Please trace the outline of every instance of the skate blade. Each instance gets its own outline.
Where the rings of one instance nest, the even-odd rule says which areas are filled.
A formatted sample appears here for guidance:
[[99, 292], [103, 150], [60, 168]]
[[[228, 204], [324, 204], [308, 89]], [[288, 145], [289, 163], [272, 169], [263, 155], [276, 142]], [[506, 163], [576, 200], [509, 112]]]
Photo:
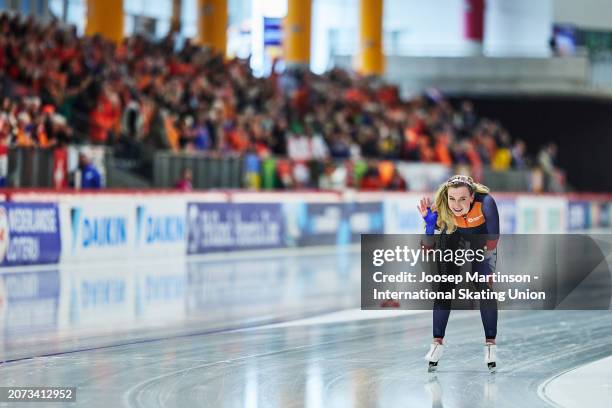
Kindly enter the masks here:
[[428, 371], [430, 373], [435, 372], [437, 371], [437, 367], [438, 363], [436, 362], [429, 362]]
[[496, 363], [492, 362], [490, 363], [487, 364], [487, 365], [490, 372], [491, 373], [495, 373], [496, 371]]

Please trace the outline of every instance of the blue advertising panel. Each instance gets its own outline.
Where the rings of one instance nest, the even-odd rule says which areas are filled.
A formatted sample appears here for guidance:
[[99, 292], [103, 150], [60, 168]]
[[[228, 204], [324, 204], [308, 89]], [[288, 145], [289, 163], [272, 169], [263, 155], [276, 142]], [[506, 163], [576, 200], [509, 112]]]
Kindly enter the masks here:
[[280, 203], [188, 203], [188, 254], [196, 254], [219, 251], [274, 248], [283, 247], [285, 242], [284, 237], [284, 221]]
[[591, 227], [590, 212], [591, 206], [589, 202], [585, 201], [570, 201], [568, 204], [568, 230], [572, 231], [586, 229]]
[[352, 243], [360, 242], [361, 234], [380, 234], [384, 233], [383, 206], [381, 202], [355, 202], [351, 203], [345, 204], [345, 215], [348, 217]]
[[499, 218], [499, 222], [500, 232], [503, 234], [509, 234], [516, 233], [517, 227], [517, 219], [516, 221], [517, 213], [515, 200], [509, 199], [496, 199], [496, 203], [498, 210]]
[[61, 252], [61, 243], [59, 221], [58, 205], [45, 203], [18, 203], [6, 202], [0, 204], [0, 266], [57, 263]]
[[283, 209], [287, 220], [287, 235], [289, 246], [341, 245], [347, 245], [355, 242], [359, 242], [361, 234], [374, 233], [384, 233], [383, 207], [381, 202], [356, 202], [354, 203], [286, 203]]
[[598, 216], [597, 227], [604, 228], [608, 228], [612, 226], [612, 203], [608, 202], [603, 202], [596, 204], [598, 211]]
[[349, 243], [351, 236], [349, 223], [347, 217], [345, 217], [343, 205], [338, 203], [308, 203], [303, 205], [302, 211], [297, 214], [298, 217], [297, 222], [298, 229], [293, 231], [294, 235], [294, 241], [296, 246], [328, 245], [345, 245]]

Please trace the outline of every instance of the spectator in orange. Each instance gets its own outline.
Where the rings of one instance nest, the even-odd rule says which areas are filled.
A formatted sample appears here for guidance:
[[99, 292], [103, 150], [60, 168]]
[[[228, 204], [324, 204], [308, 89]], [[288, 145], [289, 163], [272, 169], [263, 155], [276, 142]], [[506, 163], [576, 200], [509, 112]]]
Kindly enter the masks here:
[[16, 141], [17, 146], [24, 147], [30, 147], [35, 145], [34, 141], [32, 138], [32, 125], [30, 115], [24, 111], [19, 113], [17, 118]]
[[416, 126], [405, 127], [404, 133], [403, 158], [410, 160], [418, 160], [419, 156], [418, 150], [419, 142], [419, 135]]
[[429, 141], [429, 137], [425, 135], [421, 135], [418, 142], [419, 144], [419, 160], [423, 162], [430, 162], [434, 161], [434, 151], [431, 147]]
[[176, 126], [176, 117], [170, 114], [166, 114], [163, 121], [167, 140], [170, 146], [173, 151], [179, 151], [179, 146], [180, 134]]
[[227, 132], [227, 139], [229, 147], [232, 151], [237, 152], [245, 152], [249, 146], [249, 136], [247, 131], [244, 127], [243, 123], [238, 124], [240, 125], [230, 128]]
[[118, 96], [111, 91], [108, 87], [105, 87], [102, 94], [98, 100], [98, 103], [90, 115], [90, 139], [93, 143], [100, 144], [104, 144], [108, 142], [110, 132], [118, 125], [121, 114]]
[[436, 134], [435, 139], [436, 140], [434, 150], [435, 157], [435, 161], [450, 167], [453, 163], [449, 148], [450, 142], [450, 137], [448, 133], [444, 132], [440, 132]]
[[384, 104], [389, 107], [393, 106], [397, 103], [399, 99], [398, 94], [399, 94], [397, 86], [383, 86], [378, 90], [377, 95], [377, 99], [381, 101]]
[[394, 176], [395, 171], [395, 167], [392, 161], [380, 161], [378, 164], [378, 170], [382, 186], [388, 186], [391, 182]]
[[463, 144], [464, 152], [469, 162], [472, 167], [482, 167], [482, 162], [480, 157], [474, 146], [474, 143], [468, 140], [467, 140], [463, 142]]

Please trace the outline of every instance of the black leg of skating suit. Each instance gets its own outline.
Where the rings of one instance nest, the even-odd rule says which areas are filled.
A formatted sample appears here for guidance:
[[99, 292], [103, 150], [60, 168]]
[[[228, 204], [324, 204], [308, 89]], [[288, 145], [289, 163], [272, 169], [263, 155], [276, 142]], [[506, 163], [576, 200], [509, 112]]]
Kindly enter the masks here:
[[[442, 299], [442, 300], [437, 299], [434, 301], [433, 312], [433, 338], [442, 338], [445, 336], [445, 332], [449, 317], [452, 306], [451, 300]], [[438, 288], [439, 291], [450, 291], [455, 285], [446, 283], [444, 284], [440, 284]]]
[[[497, 301], [493, 299], [487, 300], [479, 300], [481, 318], [486, 339], [495, 339], [497, 332], [497, 322], [498, 318]], [[449, 318], [452, 307], [452, 301], [443, 299], [445, 300], [435, 300], [433, 310], [433, 338], [443, 338]], [[473, 270], [481, 272], [481, 274], [490, 274], [491, 269], [487, 266], [486, 262], [481, 263], [474, 263]], [[442, 269], [451, 273], [459, 273], [459, 269], [456, 266], [447, 264]], [[448, 283], [439, 284], [438, 290], [443, 291], [450, 291], [455, 285]], [[474, 289], [478, 291], [485, 290], [489, 287], [486, 283], [474, 283]]]
[[498, 313], [497, 309], [488, 309], [484, 308], [481, 301], [481, 310], [480, 308], [482, 322], [484, 327], [485, 337], [488, 339], [495, 339], [497, 332], [497, 327]]
[[[490, 339], [496, 339], [498, 314], [497, 301], [494, 299], [485, 299], [479, 301], [480, 307], [481, 318], [485, 334], [485, 338]], [[492, 259], [486, 259], [482, 262], [473, 263], [473, 270], [478, 271], [480, 276], [484, 275], [489, 276], [492, 272], [493, 268], [490, 266], [494, 264]], [[490, 289], [492, 290], [492, 285], [485, 283], [475, 283], [474, 285], [476, 290], [480, 291]]]
[[450, 307], [442, 308], [443, 306], [434, 305], [433, 316], [433, 338], [443, 338], [445, 335], [445, 331], [448, 321], [450, 313]]
[[[480, 300], [480, 313], [486, 339], [495, 339], [497, 332], [497, 323], [498, 317], [497, 302], [494, 300]], [[448, 300], [443, 300], [439, 301], [435, 301], [433, 311], [433, 338], [444, 338], [446, 327], [449, 319], [451, 308], [451, 302]]]
[[[497, 327], [498, 315], [497, 302], [494, 298], [489, 300], [480, 300], [480, 313], [486, 339], [495, 339], [497, 332]], [[479, 290], [487, 288], [487, 284], [481, 284], [477, 286]]]

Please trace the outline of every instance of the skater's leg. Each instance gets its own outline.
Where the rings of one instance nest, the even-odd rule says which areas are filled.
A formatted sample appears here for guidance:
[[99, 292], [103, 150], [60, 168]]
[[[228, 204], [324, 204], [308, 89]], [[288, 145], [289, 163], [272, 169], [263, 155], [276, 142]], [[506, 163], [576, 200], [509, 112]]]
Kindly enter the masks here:
[[[497, 332], [498, 310], [497, 301], [494, 299], [482, 299], [480, 302], [480, 310], [481, 318], [484, 330], [486, 342], [495, 343]], [[476, 286], [478, 291], [485, 290], [489, 289], [488, 284], [481, 284]]]
[[450, 312], [450, 308], [437, 308], [434, 305], [433, 316], [433, 335], [434, 339], [439, 340], [440, 344], [445, 335], [445, 331], [449, 318]]
[[432, 372], [436, 371], [438, 362], [442, 355], [444, 347], [443, 342], [446, 327], [450, 313], [450, 304], [446, 302], [434, 302], [433, 317], [433, 335], [434, 339], [429, 350], [425, 357], [429, 364], [428, 372]]
[[435, 372], [437, 369], [438, 362], [442, 356], [444, 348], [443, 344], [443, 340], [451, 309], [451, 300], [445, 300], [435, 299], [433, 307], [433, 335], [434, 339], [428, 352], [425, 357], [429, 364], [428, 369], [429, 372]]
[[493, 374], [496, 370], [497, 365], [496, 350], [496, 341], [498, 313], [497, 306], [497, 302], [494, 300], [481, 301], [480, 306], [481, 317], [485, 333], [485, 337], [484, 358], [488, 368]]
[[[452, 304], [450, 300], [444, 299], [435, 299], [433, 307], [433, 333], [434, 341], [439, 340], [439, 343], [442, 344], [442, 340], [445, 336], [445, 332], [449, 318], [450, 313]], [[441, 286], [441, 290], [447, 291], [450, 289]]]
[[494, 309], [485, 308], [481, 306], [480, 310], [482, 323], [484, 329], [486, 342], [490, 342], [495, 344], [496, 335], [497, 333], [497, 328], [498, 312], [496, 308]]

